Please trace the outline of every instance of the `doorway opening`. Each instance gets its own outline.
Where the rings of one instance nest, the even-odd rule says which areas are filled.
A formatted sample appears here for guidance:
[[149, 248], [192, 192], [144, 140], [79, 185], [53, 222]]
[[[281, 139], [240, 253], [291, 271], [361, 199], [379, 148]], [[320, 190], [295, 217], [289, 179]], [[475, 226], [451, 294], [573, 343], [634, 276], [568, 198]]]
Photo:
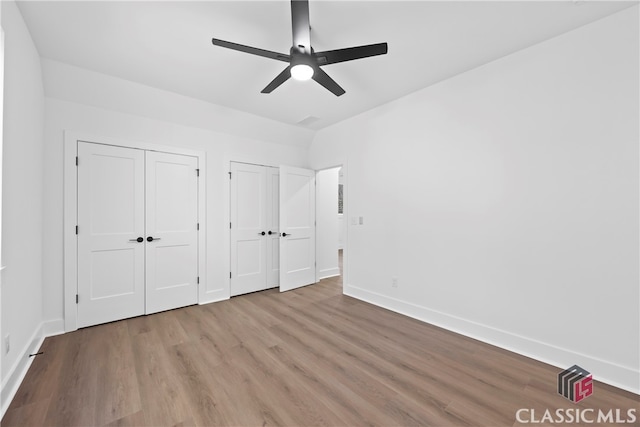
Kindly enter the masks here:
[[346, 245], [346, 215], [344, 168], [341, 165], [317, 171], [316, 177], [317, 189], [316, 193], [317, 203], [317, 224], [316, 229], [317, 241], [317, 278], [319, 283], [331, 284], [342, 288], [343, 280], [343, 255]]

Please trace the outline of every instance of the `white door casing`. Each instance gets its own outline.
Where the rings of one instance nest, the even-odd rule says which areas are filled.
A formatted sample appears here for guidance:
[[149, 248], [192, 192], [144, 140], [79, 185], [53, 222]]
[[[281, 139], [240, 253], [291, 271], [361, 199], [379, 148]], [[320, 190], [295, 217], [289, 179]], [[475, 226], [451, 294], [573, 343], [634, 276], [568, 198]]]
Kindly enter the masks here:
[[[79, 242], [87, 228], [80, 223], [79, 212], [81, 202], [79, 198], [80, 184], [79, 180], [83, 165], [87, 166], [87, 159], [79, 155], [79, 145], [84, 143], [126, 149], [177, 154], [196, 158], [199, 170], [197, 191], [199, 227], [197, 245], [198, 304], [206, 303], [228, 298], [228, 292], [209, 284], [207, 278], [207, 259], [206, 178], [207, 172], [205, 152], [172, 145], [168, 145], [117, 138], [83, 132], [64, 130], [64, 148], [63, 235], [64, 257], [63, 269], [64, 289], [63, 319], [50, 323], [48, 330], [59, 332], [71, 332], [83, 326], [79, 321], [79, 313], [83, 298], [79, 293], [79, 275], [81, 268], [79, 249]], [[143, 230], [138, 237], [146, 237]]]
[[198, 158], [182, 155], [147, 151], [146, 158], [146, 231], [144, 244], [146, 248], [146, 314], [162, 311], [198, 303], [198, 179], [197, 175]]
[[145, 244], [136, 240], [144, 236], [144, 198], [144, 151], [126, 148], [79, 142], [78, 155], [83, 161], [78, 167], [78, 297], [78, 328], [144, 314], [144, 256]]
[[279, 210], [280, 218], [280, 292], [286, 291], [310, 284], [316, 283], [315, 260], [315, 171], [288, 166], [280, 166], [280, 206]]

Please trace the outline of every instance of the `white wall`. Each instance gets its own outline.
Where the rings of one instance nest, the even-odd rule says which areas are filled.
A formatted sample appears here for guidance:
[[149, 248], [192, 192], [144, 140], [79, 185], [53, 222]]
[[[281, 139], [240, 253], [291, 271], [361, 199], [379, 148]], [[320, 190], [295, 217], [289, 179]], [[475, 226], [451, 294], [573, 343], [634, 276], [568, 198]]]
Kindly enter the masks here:
[[[0, 395], [2, 415], [28, 365], [28, 354], [39, 345], [42, 333], [42, 261], [43, 183], [43, 143], [44, 97], [40, 59], [26, 26], [14, 2], [2, 1], [2, 24], [5, 34], [3, 133], [2, 198], [2, 264], [7, 267], [2, 273], [2, 329], [1, 333], [2, 341], [0, 356], [2, 387]], [[10, 334], [10, 352], [5, 354], [4, 338]]]
[[[267, 123], [265, 134], [271, 135], [278, 134], [284, 139], [283, 144], [225, 133], [213, 130], [218, 120], [215, 107], [171, 93], [85, 70], [45, 60], [44, 65], [46, 99], [45, 104], [45, 185], [44, 208], [46, 213], [44, 225], [44, 299], [46, 303], [44, 310], [45, 319], [50, 322], [48, 330], [54, 332], [63, 329], [63, 199], [63, 130], [82, 132], [102, 136], [205, 151], [207, 156], [206, 181], [207, 203], [206, 207], [207, 233], [207, 281], [204, 285], [210, 301], [228, 297], [229, 264], [228, 223], [229, 197], [228, 192], [229, 178], [227, 173], [230, 160], [236, 160], [271, 165], [284, 164], [307, 167], [307, 151], [303, 133], [298, 135], [285, 126], [272, 128], [273, 123]], [[82, 96], [85, 103], [71, 102], [50, 97], [73, 98], [81, 92], [78, 88], [92, 87], [96, 90]], [[212, 113], [211, 124], [195, 120], [193, 127], [184, 124], [189, 117], [203, 118]], [[244, 113], [227, 110], [226, 114], [230, 122], [236, 121], [235, 113], [242, 118]], [[248, 127], [255, 126], [253, 132], [261, 127], [259, 122], [248, 123]], [[67, 70], [71, 77], [65, 74], [60, 71]], [[296, 135], [302, 139], [296, 144]], [[111, 89], [103, 92], [104, 86]]]
[[117, 78], [48, 59], [42, 59], [45, 89], [45, 96], [53, 98], [159, 120], [195, 128], [204, 129], [248, 139], [307, 148], [313, 137], [314, 131], [297, 126], [288, 125], [268, 119], [163, 90]]
[[[317, 169], [348, 162], [349, 216], [364, 216], [364, 225], [348, 226], [349, 281], [345, 293], [565, 368], [577, 363], [594, 374], [594, 378], [640, 393], [639, 314], [639, 125], [638, 6], [460, 75], [319, 132], [310, 149], [311, 166]], [[393, 276], [398, 278], [398, 288], [390, 286]]]
[[[2, 211], [2, 153], [3, 129], [4, 95], [4, 30], [2, 24], [2, 2], [0, 2], [0, 262], [2, 262], [1, 248], [2, 236], [2, 229], [1, 225]], [[0, 264], [0, 340], [2, 339], [2, 297], [2, 268]], [[0, 387], [0, 417], [2, 417], [4, 413], [3, 406], [2, 392]], [[0, 385], [3, 382], [2, 369], [3, 364], [0, 358]], [[3, 353], [2, 346], [0, 343], [0, 353]]]
[[339, 168], [324, 169], [316, 173], [316, 228], [316, 272], [318, 280], [339, 275], [338, 252], [339, 231], [338, 228], [338, 178]]

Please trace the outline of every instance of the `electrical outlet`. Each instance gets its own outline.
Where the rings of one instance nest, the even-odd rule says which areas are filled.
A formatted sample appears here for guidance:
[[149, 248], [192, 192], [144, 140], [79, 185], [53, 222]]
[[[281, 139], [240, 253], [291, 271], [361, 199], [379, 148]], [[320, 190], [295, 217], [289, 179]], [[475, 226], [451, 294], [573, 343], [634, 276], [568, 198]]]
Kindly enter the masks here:
[[397, 288], [398, 286], [398, 279], [397, 277], [393, 277], [391, 282], [391, 286], [394, 288]]
[[5, 354], [8, 354], [10, 350], [10, 335], [6, 335], [5, 338]]

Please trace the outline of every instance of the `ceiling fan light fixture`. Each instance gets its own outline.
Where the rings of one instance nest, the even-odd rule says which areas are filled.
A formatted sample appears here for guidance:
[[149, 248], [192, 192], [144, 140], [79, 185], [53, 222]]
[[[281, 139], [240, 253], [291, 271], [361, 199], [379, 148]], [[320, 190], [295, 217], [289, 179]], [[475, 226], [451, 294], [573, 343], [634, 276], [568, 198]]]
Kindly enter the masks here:
[[290, 0], [291, 4], [292, 37], [293, 43], [289, 55], [214, 38], [211, 39], [214, 45], [280, 61], [287, 62], [289, 66], [282, 70], [260, 93], [270, 93], [290, 78], [303, 81], [313, 79], [336, 96], [342, 96], [346, 91], [341, 87], [323, 70], [321, 66], [387, 54], [387, 43], [380, 43], [319, 52], [315, 52], [311, 45], [309, 15], [309, 0]]
[[291, 67], [290, 73], [292, 78], [299, 81], [305, 81], [309, 80], [313, 77], [314, 73], [314, 69], [310, 66], [306, 64], [298, 64]]

